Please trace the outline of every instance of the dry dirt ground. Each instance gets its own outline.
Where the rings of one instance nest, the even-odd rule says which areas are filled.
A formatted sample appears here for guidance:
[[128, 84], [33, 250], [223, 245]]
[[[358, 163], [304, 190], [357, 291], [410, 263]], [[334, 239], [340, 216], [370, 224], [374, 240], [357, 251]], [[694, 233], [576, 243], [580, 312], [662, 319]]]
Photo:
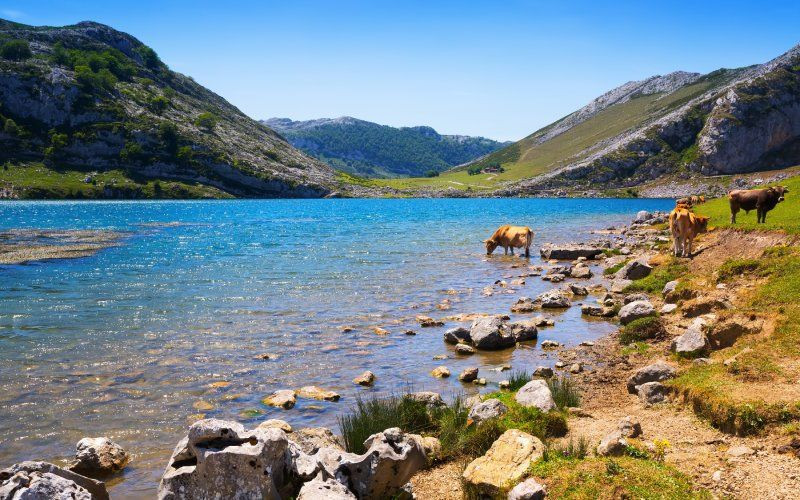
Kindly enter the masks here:
[[[779, 454], [776, 449], [789, 441], [779, 428], [769, 429], [756, 437], [739, 437], [722, 433], [697, 417], [689, 406], [677, 401], [648, 406], [626, 390], [626, 379], [637, 369], [658, 360], [669, 360], [669, 340], [653, 344], [645, 354], [621, 354], [616, 334], [612, 334], [589, 347], [583, 346], [560, 352], [561, 359], [568, 362], [583, 360], [587, 370], [575, 377], [582, 389], [582, 407], [587, 416], [569, 418], [569, 434], [561, 440], [586, 438], [593, 448], [603, 437], [616, 428], [621, 418], [631, 416], [641, 423], [644, 443], [663, 438], [670, 442], [665, 461], [690, 477], [695, 485], [707, 489], [719, 498], [758, 499], [779, 499], [800, 498], [800, 460], [791, 454]], [[734, 231], [718, 231], [705, 236], [698, 247], [699, 252], [689, 266], [693, 272], [708, 273], [731, 257], [758, 257], [764, 248], [778, 244], [797, 243], [796, 239], [774, 233], [738, 233]], [[461, 499], [460, 475], [466, 465], [454, 461], [417, 474], [412, 480], [416, 496], [421, 499]], [[667, 321], [668, 338], [675, 336], [689, 322], [676, 316]], [[744, 445], [753, 451], [752, 455], [734, 456], [728, 451]], [[662, 304], [654, 297], [657, 309]]]

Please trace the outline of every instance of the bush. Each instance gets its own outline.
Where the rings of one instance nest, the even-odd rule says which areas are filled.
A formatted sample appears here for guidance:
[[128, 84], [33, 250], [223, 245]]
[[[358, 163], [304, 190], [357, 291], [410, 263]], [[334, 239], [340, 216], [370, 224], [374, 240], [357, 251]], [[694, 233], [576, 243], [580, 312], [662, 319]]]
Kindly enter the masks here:
[[19, 127], [13, 120], [9, 118], [5, 122], [3, 129], [4, 132], [10, 135], [14, 136], [18, 135], [19, 131]]
[[566, 376], [558, 376], [548, 379], [547, 384], [552, 394], [554, 401], [559, 409], [564, 409], [568, 407], [576, 407], [580, 405], [580, 393], [577, 387], [571, 378]]
[[156, 114], [160, 115], [168, 108], [170, 103], [165, 97], [161, 96], [153, 96], [148, 102], [148, 108]]
[[107, 69], [102, 69], [97, 72], [93, 71], [90, 66], [84, 65], [75, 66], [75, 74], [76, 80], [84, 92], [91, 94], [101, 91], [112, 91], [117, 83], [117, 78]]
[[0, 48], [0, 57], [10, 60], [19, 61], [25, 60], [33, 56], [28, 42], [24, 40], [11, 40], [4, 43]]
[[204, 112], [206, 113], [202, 113], [195, 119], [194, 124], [200, 128], [207, 131], [211, 131], [216, 125], [217, 121], [217, 117], [213, 114], [209, 112]]
[[176, 156], [178, 149], [178, 145], [179, 137], [177, 128], [172, 122], [163, 122], [159, 124], [159, 129], [158, 134], [163, 144], [165, 149], [170, 156]]
[[120, 153], [120, 159], [126, 162], [132, 162], [137, 161], [142, 157], [143, 151], [140, 145], [135, 142], [129, 142], [126, 142]]
[[339, 417], [338, 421], [344, 440], [346, 449], [351, 452], [360, 454], [366, 451], [363, 444], [366, 439], [371, 435], [393, 427], [398, 427], [407, 432], [418, 433], [434, 429], [436, 425], [425, 403], [404, 397], [391, 396], [386, 398], [374, 398], [366, 400], [358, 397], [355, 406], [350, 413]]
[[477, 175], [481, 173], [482, 169], [481, 165], [477, 165], [470, 167], [468, 170], [468, 175]]
[[424, 176], [430, 178], [439, 176], [439, 172], [435, 170], [427, 170], [424, 174]]
[[661, 319], [655, 315], [650, 317], [640, 318], [635, 320], [621, 328], [619, 339], [620, 343], [624, 345], [630, 344], [635, 342], [659, 338], [663, 336], [666, 332]]
[[193, 152], [190, 146], [184, 146], [177, 149], [176, 158], [181, 164], [187, 165], [191, 163], [193, 159]]
[[162, 63], [159, 57], [155, 51], [151, 48], [147, 46], [143, 45], [136, 49], [136, 51], [140, 56], [145, 66], [151, 69], [156, 69], [160, 67]]

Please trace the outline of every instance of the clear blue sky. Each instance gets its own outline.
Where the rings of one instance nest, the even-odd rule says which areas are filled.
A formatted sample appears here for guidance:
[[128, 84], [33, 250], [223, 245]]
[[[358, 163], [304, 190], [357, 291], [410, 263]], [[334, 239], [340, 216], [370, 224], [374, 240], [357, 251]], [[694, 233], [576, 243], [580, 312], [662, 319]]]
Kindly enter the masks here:
[[572, 111], [603, 92], [625, 82], [679, 69], [702, 72], [763, 62], [782, 53], [800, 41], [800, 1], [644, 1], [632, 2], [434, 1], [327, 0], [309, 1], [129, 1], [97, 0], [63, 1], [0, 0], [0, 17], [35, 25], [62, 25], [90, 19], [132, 34], [155, 49], [171, 68], [191, 76], [224, 97], [254, 118], [283, 117], [302, 119], [348, 115], [396, 126], [428, 124], [441, 132], [482, 135], [498, 139], [518, 139]]

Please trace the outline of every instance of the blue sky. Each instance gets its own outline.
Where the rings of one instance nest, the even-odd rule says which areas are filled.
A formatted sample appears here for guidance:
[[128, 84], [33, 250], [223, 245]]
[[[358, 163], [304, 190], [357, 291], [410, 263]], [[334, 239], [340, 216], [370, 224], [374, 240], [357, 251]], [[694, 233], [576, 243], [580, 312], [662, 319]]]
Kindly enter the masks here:
[[675, 70], [706, 72], [722, 67], [734, 67], [767, 61], [800, 42], [800, 1], [753, 2], [724, 1], [654, 2], [413, 1], [288, 0], [278, 1], [66, 1], [0, 0], [0, 17], [35, 25], [62, 25], [90, 19], [132, 34], [155, 49], [172, 69], [188, 74], [255, 118], [282, 117], [301, 119], [347, 115], [396, 126], [429, 124], [441, 132], [480, 135], [503, 140], [518, 139], [580, 107], [594, 97], [625, 82]]

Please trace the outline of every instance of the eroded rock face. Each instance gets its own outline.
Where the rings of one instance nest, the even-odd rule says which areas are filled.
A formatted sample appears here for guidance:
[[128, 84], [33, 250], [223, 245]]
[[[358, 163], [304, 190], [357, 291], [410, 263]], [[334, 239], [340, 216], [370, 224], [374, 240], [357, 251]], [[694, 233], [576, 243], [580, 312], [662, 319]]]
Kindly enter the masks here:
[[667, 380], [676, 377], [676, 369], [663, 361], [659, 361], [650, 365], [641, 368], [634, 373], [627, 381], [627, 388], [629, 393], [637, 393], [636, 386], [649, 382]]
[[95, 480], [46, 462], [27, 461], [15, 464], [8, 468], [0, 470], [0, 499], [7, 500], [105, 500], [109, 499], [104, 483]]
[[158, 488], [158, 499], [205, 498], [279, 498], [289, 479], [285, 476], [288, 442], [285, 432], [276, 428], [247, 430], [239, 423], [214, 419], [199, 420], [189, 428], [188, 436], [177, 445]]
[[684, 317], [692, 318], [712, 312], [716, 310], [727, 309], [731, 308], [732, 306], [728, 300], [722, 297], [710, 296], [703, 296], [685, 302], [681, 307]]
[[465, 482], [480, 494], [492, 496], [496, 495], [509, 485], [518, 482], [526, 473], [531, 464], [541, 459], [544, 449], [544, 445], [538, 438], [516, 429], [512, 429], [503, 433], [491, 447], [484, 456], [477, 458], [468, 465], [462, 476]]
[[502, 318], [495, 316], [491, 317], [479, 318], [474, 320], [470, 329], [470, 336], [473, 344], [477, 349], [486, 350], [494, 350], [506, 348], [515, 345], [516, 341], [513, 335], [505, 329]]
[[318, 475], [314, 480], [304, 483], [298, 495], [297, 500], [356, 500], [356, 496], [351, 492], [341, 483], [331, 478], [322, 480], [322, 475]]
[[363, 455], [344, 459], [336, 472], [336, 479], [347, 486], [358, 498], [388, 498], [399, 493], [412, 476], [426, 464], [426, 456], [421, 443], [410, 435], [402, 432], [399, 428], [392, 428], [370, 436], [364, 444], [368, 451]]
[[625, 325], [637, 319], [655, 315], [655, 307], [647, 300], [637, 300], [624, 305], [619, 312], [620, 323]]
[[530, 381], [521, 388], [520, 388], [515, 396], [515, 400], [524, 407], [535, 407], [544, 412], [554, 409], [556, 406], [549, 388], [545, 380], [535, 379]]
[[75, 462], [70, 466], [70, 470], [89, 477], [101, 478], [110, 475], [123, 469], [128, 462], [130, 458], [128, 454], [122, 447], [105, 437], [97, 438], [83, 438], [77, 444]]
[[469, 418], [476, 422], [480, 422], [486, 420], [499, 417], [505, 414], [508, 409], [500, 400], [493, 398], [481, 402], [473, 406], [469, 413]]
[[710, 327], [706, 335], [709, 345], [713, 349], [720, 349], [731, 346], [742, 336], [755, 334], [761, 331], [763, 327], [763, 320], [756, 318], [752, 319], [746, 316], [739, 315], [726, 319], [715, 324]]

